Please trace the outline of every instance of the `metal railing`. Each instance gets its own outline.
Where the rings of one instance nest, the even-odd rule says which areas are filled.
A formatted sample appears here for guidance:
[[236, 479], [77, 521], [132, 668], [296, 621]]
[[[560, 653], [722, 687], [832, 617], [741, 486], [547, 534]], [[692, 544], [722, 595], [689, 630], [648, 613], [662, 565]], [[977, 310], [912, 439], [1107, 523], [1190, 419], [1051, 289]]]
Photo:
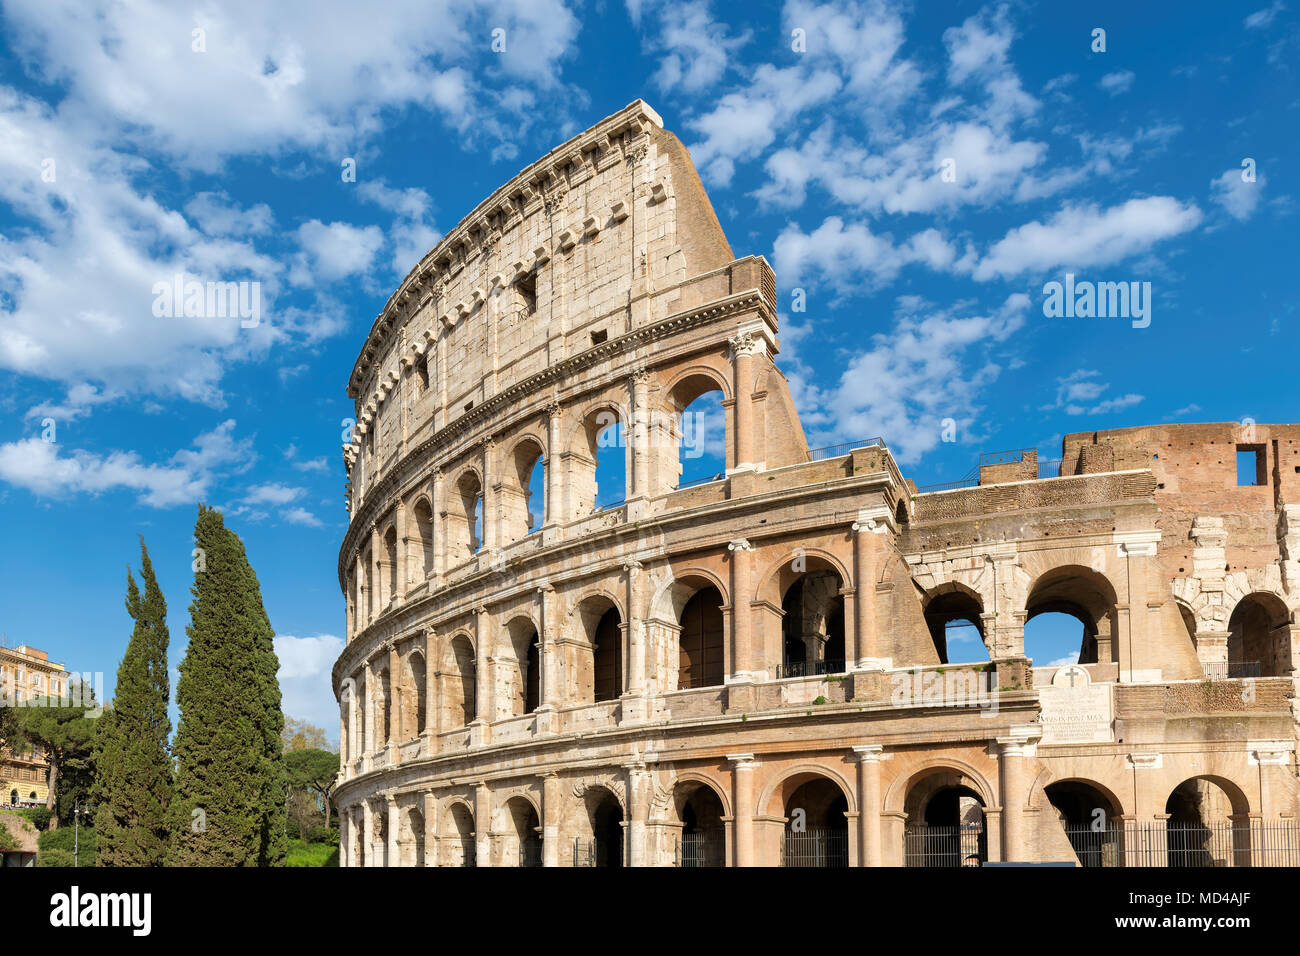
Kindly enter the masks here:
[[725, 478], [725, 472], [720, 472], [714, 475], [698, 478], [683, 482], [679, 482], [675, 490], [679, 490], [719, 481]]
[[1097, 828], [1086, 825], [1065, 825], [1065, 832], [1082, 866], [1089, 868], [1120, 867], [1216, 868], [1227, 867], [1292, 867], [1300, 865], [1300, 824], [1289, 822], [1259, 825], [1229, 822], [1209, 824], [1147, 824], [1125, 827], [1119, 823]]
[[1039, 460], [1037, 464], [1037, 478], [1041, 480], [1058, 477], [1062, 477], [1060, 471], [1063, 459], [1053, 459], [1051, 460]]
[[987, 860], [987, 833], [982, 823], [944, 826], [911, 826], [904, 830], [904, 847], [905, 867], [948, 868], [962, 867], [963, 861], [973, 857], [982, 863]]
[[523, 842], [520, 848], [520, 867], [529, 868], [539, 868], [543, 866], [543, 846], [541, 841], [536, 839]]
[[980, 467], [1015, 463], [1022, 461], [1025, 455], [1029, 453], [1036, 453], [1036, 448], [1021, 448], [1002, 451], [981, 453], [979, 456], [978, 463]]
[[858, 448], [873, 447], [885, 447], [883, 438], [879, 437], [857, 440], [809, 450], [809, 461], [818, 461], [843, 456]]
[[1218, 661], [1216, 662], [1203, 662], [1203, 668], [1206, 678], [1212, 680], [1255, 678], [1261, 676], [1261, 661]]
[[676, 866], [683, 868], [716, 868], [725, 867], [725, 839], [723, 833], [718, 831], [698, 831], [682, 834], [677, 844], [676, 855]]
[[783, 664], [777, 667], [777, 679], [786, 678], [845, 673], [847, 669], [845, 660], [828, 660], [809, 662], [796, 662]]
[[783, 844], [782, 867], [827, 868], [844, 868], [848, 866], [848, 831], [846, 827], [810, 827], [801, 832], [786, 831]]
[[575, 838], [573, 846], [573, 864], [574, 868], [596, 866], [596, 849], [594, 840], [586, 841]]

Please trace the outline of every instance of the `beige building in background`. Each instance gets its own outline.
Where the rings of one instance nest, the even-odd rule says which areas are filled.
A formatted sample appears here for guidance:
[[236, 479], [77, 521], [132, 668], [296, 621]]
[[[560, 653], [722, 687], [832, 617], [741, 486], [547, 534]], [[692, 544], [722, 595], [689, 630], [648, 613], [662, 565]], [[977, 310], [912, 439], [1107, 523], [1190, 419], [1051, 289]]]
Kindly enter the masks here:
[[[373, 324], [347, 386], [357, 408], [354, 441], [344, 447], [351, 523], [340, 550], [339, 578], [347, 603], [347, 644], [332, 673], [341, 713], [340, 815], [343, 865], [463, 865], [957, 865], [963, 861], [1068, 861], [1086, 866], [1298, 864], [1295, 666], [1300, 654], [1300, 426], [1174, 425], [1067, 435], [1060, 462], [1040, 463], [1032, 450], [983, 456], [978, 473], [948, 489], [917, 489], [879, 438], [810, 450], [778, 364], [777, 279], [762, 257], [734, 257], [684, 147], [639, 100], [530, 165], [480, 204], [413, 269]], [[681, 484], [682, 412], [717, 393], [725, 416], [725, 472], [713, 480]], [[1048, 611], [1074, 615], [1084, 626], [1078, 666], [1043, 666], [1025, 656], [1025, 622]], [[980, 637], [987, 655], [947, 639], [957, 624]], [[1254, 455], [1256, 482], [1238, 485], [1237, 454]], [[611, 460], [621, 462], [624, 486], [601, 481]]]
[[[5, 706], [15, 706], [35, 697], [61, 697], [66, 693], [68, 676], [63, 665], [49, 661], [47, 652], [24, 645], [14, 648], [0, 647], [0, 691]], [[18, 754], [8, 743], [0, 743], [0, 806], [43, 806], [47, 802], [49, 765], [47, 758], [39, 746], [32, 748], [18, 747]]]

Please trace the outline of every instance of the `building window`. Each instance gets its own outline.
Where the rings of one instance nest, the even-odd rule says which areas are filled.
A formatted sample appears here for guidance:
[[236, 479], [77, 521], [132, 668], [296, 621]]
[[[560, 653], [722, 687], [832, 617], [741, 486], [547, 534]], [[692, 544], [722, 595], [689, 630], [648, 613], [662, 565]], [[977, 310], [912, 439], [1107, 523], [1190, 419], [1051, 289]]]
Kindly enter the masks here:
[[1267, 485], [1265, 448], [1261, 445], [1238, 445], [1236, 454], [1237, 462], [1237, 486], [1262, 486]]

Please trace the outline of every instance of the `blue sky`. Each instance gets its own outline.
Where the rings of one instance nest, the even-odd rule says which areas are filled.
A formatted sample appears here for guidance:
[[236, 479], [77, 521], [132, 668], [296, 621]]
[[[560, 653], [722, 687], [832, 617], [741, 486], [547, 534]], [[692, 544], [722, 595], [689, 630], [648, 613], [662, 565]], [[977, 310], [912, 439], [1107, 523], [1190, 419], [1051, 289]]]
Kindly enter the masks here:
[[[763, 254], [775, 265], [782, 306], [782, 362], [814, 446], [881, 434], [918, 485], [961, 478], [982, 451], [1034, 446], [1053, 459], [1068, 432], [1170, 421], [1294, 421], [1300, 18], [1283, 3], [1216, 4], [1052, 3], [563, 3], [558, 0], [448, 4], [224, 3], [203, 5], [0, 1], [0, 501], [5, 640], [43, 647], [74, 670], [114, 673], [130, 629], [123, 607], [124, 572], [144, 534], [170, 603], [174, 667], [183, 650], [196, 500], [219, 506], [246, 543], [277, 633], [287, 711], [338, 732], [328, 675], [344, 627], [335, 560], [346, 522], [340, 442], [351, 407], [343, 389], [360, 343], [391, 289], [422, 254], [495, 187], [556, 144], [641, 96], [690, 147], [736, 255]], [[1046, 317], [1043, 285], [1069, 274], [1086, 281], [1151, 283], [1150, 320]], [[155, 315], [155, 285], [179, 273], [210, 281], [259, 283], [259, 321]], [[1061, 640], [1045, 638], [1036, 659], [1064, 657]]]

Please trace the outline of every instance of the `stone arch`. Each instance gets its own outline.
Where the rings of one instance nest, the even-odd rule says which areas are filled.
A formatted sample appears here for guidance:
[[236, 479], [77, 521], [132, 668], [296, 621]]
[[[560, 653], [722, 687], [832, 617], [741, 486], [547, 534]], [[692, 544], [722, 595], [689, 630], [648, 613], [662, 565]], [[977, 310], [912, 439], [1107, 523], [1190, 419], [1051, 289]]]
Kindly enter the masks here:
[[1243, 866], [1251, 863], [1250, 800], [1240, 786], [1227, 778], [1211, 774], [1199, 774], [1185, 779], [1171, 790], [1164, 807], [1165, 815], [1167, 862], [1170, 867]]
[[857, 815], [853, 788], [832, 768], [820, 765], [802, 765], [790, 769], [771, 785], [765, 801], [758, 806], [768, 806], [768, 817], [782, 822], [781, 864], [788, 867], [847, 867], [849, 859], [849, 814]]
[[786, 677], [841, 672], [847, 668], [844, 591], [851, 586], [847, 567], [830, 553], [819, 549], [792, 552], [765, 571], [757, 592], [758, 600], [781, 608], [781, 675]]
[[444, 523], [444, 532], [449, 563], [453, 567], [470, 559], [482, 547], [483, 513], [483, 481], [478, 468], [472, 465], [465, 465], [455, 476], [449, 484], [449, 492], [446, 497], [447, 519]]
[[399, 594], [400, 586], [398, 579], [398, 554], [399, 542], [395, 524], [390, 522], [381, 534], [382, 562], [380, 577], [382, 591], [380, 601], [380, 610], [387, 608]]
[[[967, 621], [973, 628], [988, 657], [988, 640], [983, 619], [985, 608], [983, 596], [974, 588], [967, 584], [954, 580], [948, 580], [925, 592], [923, 596], [923, 614], [940, 662], [945, 664], [950, 662], [949, 632], [955, 622]], [[961, 634], [952, 634], [954, 640], [969, 635]]]
[[713, 390], [721, 391], [725, 400], [729, 401], [733, 399], [731, 376], [708, 364], [695, 363], [674, 372], [665, 385], [663, 391], [666, 402], [680, 410], [688, 405], [698, 396]]
[[[507, 544], [521, 539], [540, 528], [546, 517], [544, 511], [545, 483], [550, 477], [546, 474], [548, 460], [544, 439], [530, 432], [517, 438], [510, 446], [503, 459], [503, 479], [498, 490], [498, 505], [501, 524], [500, 543]], [[532, 488], [537, 469], [542, 469], [542, 511], [538, 520], [534, 521], [534, 506], [539, 503], [532, 501]]]
[[540, 657], [537, 645], [540, 639], [539, 630], [533, 616], [528, 613], [519, 613], [510, 618], [502, 630], [497, 654], [511, 666], [497, 669], [498, 679], [497, 698], [508, 711], [505, 716], [520, 716], [533, 712], [540, 704]]
[[412, 511], [416, 532], [412, 542], [411, 555], [407, 563], [408, 578], [417, 577], [419, 581], [427, 579], [434, 572], [434, 546], [433, 533], [434, 521], [432, 504], [427, 495], [421, 495], [414, 500]]
[[[1045, 570], [1032, 580], [1027, 590], [1024, 608], [1026, 628], [1034, 618], [1046, 613], [1062, 613], [1075, 618], [1082, 624], [1083, 631], [1079, 657], [1079, 663], [1111, 662], [1118, 659], [1114, 636], [1118, 633], [1118, 590], [1108, 576], [1096, 569], [1076, 564], [1061, 564]], [[1031, 648], [1025, 647], [1024, 655], [1029, 657]]]
[[884, 812], [897, 814], [906, 812], [906, 802], [909, 791], [925, 777], [941, 774], [950, 774], [960, 785], [968, 787], [978, 795], [986, 807], [998, 806], [996, 792], [985, 776], [971, 764], [961, 759], [946, 756], [932, 758], [912, 767], [907, 775], [901, 775], [892, 782], [886, 792], [884, 800]]
[[[580, 518], [599, 510], [619, 504], [626, 498], [630, 476], [628, 443], [625, 435], [630, 419], [626, 406], [612, 398], [603, 398], [587, 404], [577, 416], [567, 443], [568, 461], [566, 484], [571, 504], [569, 518]], [[615, 479], [621, 472], [622, 478], [621, 489]], [[612, 448], [609, 431], [614, 430]]]
[[1246, 664], [1258, 662], [1258, 676], [1289, 676], [1295, 667], [1291, 657], [1291, 612], [1285, 600], [1274, 592], [1263, 590], [1255, 590], [1242, 596], [1233, 607], [1228, 618], [1228, 655], [1230, 672], [1228, 676], [1256, 676], [1243, 667], [1238, 675], [1231, 672], [1234, 661]]
[[424, 814], [418, 805], [409, 805], [402, 815], [404, 825], [400, 848], [401, 864], [405, 866], [425, 867], [425, 848], [426, 826]]
[[352, 677], [346, 677], [340, 684], [339, 699], [343, 724], [340, 739], [341, 765], [345, 767], [360, 754], [357, 737], [360, 720], [356, 680]]
[[988, 859], [986, 810], [994, 806], [992, 789], [980, 775], [963, 762], [940, 759], [913, 771], [899, 789], [903, 819], [903, 849], [905, 866], [946, 867], [961, 866], [966, 859], [974, 857], [981, 861]]
[[838, 769], [824, 764], [809, 762], [801, 762], [780, 772], [764, 786], [756, 806], [763, 809], [758, 812], [771, 816], [780, 817], [784, 815], [785, 802], [797, 787], [815, 777], [824, 777], [836, 785], [845, 797], [849, 812], [856, 813], [858, 809], [856, 802], [856, 790]]
[[522, 792], [514, 792], [501, 801], [498, 813], [494, 814], [494, 820], [500, 824], [493, 827], [493, 831], [498, 834], [498, 866], [540, 866], [542, 861], [542, 844], [540, 808], [530, 794]]
[[474, 641], [469, 632], [461, 631], [451, 635], [445, 643], [442, 656], [441, 685], [439, 696], [443, 710], [442, 727], [447, 729], [465, 726], [477, 718], [476, 683], [476, 661]]
[[456, 795], [447, 799], [442, 809], [443, 825], [439, 846], [439, 863], [444, 866], [471, 867], [476, 865], [476, 824], [474, 808], [471, 802], [463, 796]]
[[[679, 372], [664, 391], [664, 423], [652, 423], [656, 428], [654, 436], [659, 445], [666, 445], [660, 487], [653, 489], [654, 493], [665, 493], [679, 488], [683, 480], [697, 482], [720, 476], [734, 464], [734, 422], [730, 421], [734, 412], [729, 381], [717, 370], [705, 365], [694, 365]], [[707, 426], [719, 419], [722, 427], [722, 460], [709, 459]]]
[[617, 699], [626, 687], [624, 669], [626, 658], [623, 648], [627, 618], [619, 600], [599, 586], [588, 591], [574, 603], [570, 612], [572, 623], [570, 627], [571, 641], [566, 650], [570, 665], [567, 670], [573, 680], [572, 695], [577, 702], [596, 702]]
[[408, 680], [407, 685], [411, 691], [409, 704], [412, 727], [410, 737], [414, 738], [429, 729], [428, 698], [426, 682], [427, 669], [424, 651], [415, 647], [406, 656], [406, 664]]
[[727, 824], [730, 814], [722, 790], [706, 778], [693, 775], [678, 778], [668, 802], [668, 825], [676, 831], [676, 857], [682, 867], [725, 867]]

